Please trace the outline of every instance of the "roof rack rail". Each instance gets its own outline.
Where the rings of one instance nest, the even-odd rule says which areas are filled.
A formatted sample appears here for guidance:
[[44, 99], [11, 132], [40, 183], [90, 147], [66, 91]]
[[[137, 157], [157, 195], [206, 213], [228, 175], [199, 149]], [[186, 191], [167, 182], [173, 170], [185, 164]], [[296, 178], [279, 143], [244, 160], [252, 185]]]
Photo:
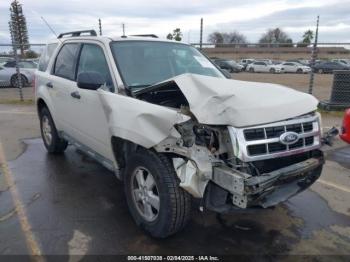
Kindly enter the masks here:
[[56, 38], [62, 38], [64, 36], [70, 35], [72, 37], [82, 36], [80, 35], [84, 33], [89, 33], [91, 37], [92, 36], [97, 36], [97, 34], [95, 30], [83, 30], [79, 31], [75, 31], [58, 34], [60, 35]]
[[141, 34], [137, 35], [129, 35], [132, 36], [141, 37], [145, 37], [158, 38], [158, 36], [154, 34]]

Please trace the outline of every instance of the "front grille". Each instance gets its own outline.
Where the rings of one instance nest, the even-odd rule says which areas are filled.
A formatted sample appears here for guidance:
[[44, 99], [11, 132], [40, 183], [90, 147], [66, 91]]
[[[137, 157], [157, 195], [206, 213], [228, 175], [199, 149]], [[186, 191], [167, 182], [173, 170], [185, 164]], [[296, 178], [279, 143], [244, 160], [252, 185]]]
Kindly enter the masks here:
[[[314, 137], [315, 135], [314, 131], [318, 131], [318, 125], [315, 126], [316, 121], [309, 121], [311, 122], [295, 123], [289, 124], [281, 125], [262, 127], [245, 129], [243, 132], [245, 139], [247, 142], [247, 154], [250, 156], [258, 156], [288, 151], [313, 146], [315, 141]], [[286, 132], [294, 132], [299, 134], [300, 138], [294, 144], [286, 145], [280, 142], [279, 137]]]

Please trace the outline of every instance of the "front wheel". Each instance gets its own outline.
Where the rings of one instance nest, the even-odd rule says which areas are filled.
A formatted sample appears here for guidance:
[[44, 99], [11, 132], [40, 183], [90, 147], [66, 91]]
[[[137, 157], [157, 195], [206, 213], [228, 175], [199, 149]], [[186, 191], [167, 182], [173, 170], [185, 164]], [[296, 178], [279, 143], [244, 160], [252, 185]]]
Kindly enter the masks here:
[[249, 72], [254, 73], [254, 68], [252, 66], [250, 69], [249, 67]]
[[135, 223], [152, 236], [158, 238], [165, 238], [181, 230], [187, 223], [190, 217], [191, 209], [191, 196], [179, 186], [179, 180], [175, 172], [171, 162], [167, 157], [145, 149], [140, 149], [131, 156], [128, 160], [125, 172], [125, 178], [124, 185], [128, 206]]
[[44, 144], [46, 148], [49, 153], [60, 153], [64, 152], [68, 145], [67, 141], [66, 141], [59, 137], [58, 133], [51, 115], [49, 111], [45, 106], [41, 111], [40, 114], [40, 125], [41, 133]]
[[274, 73], [272, 74], [276, 73], [276, 70], [273, 68], [271, 68], [270, 71], [270, 73]]

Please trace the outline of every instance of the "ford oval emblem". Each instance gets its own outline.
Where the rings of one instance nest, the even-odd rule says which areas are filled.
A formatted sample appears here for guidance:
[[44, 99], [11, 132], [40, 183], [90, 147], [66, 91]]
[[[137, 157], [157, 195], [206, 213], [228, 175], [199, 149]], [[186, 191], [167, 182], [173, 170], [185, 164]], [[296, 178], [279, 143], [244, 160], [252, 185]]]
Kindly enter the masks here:
[[289, 145], [296, 143], [299, 139], [299, 134], [294, 132], [287, 132], [283, 133], [280, 137], [280, 141], [282, 144]]

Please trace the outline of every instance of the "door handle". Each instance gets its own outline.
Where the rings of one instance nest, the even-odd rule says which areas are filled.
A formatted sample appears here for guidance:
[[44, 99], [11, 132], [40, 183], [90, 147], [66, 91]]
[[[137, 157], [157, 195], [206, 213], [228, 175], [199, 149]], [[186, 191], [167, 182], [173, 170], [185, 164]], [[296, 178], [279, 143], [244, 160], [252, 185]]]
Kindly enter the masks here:
[[53, 86], [52, 82], [48, 82], [47, 84], [46, 82], [46, 86], [49, 88], [53, 88]]
[[76, 99], [80, 99], [81, 97], [78, 91], [74, 91], [76, 92], [72, 92], [71, 95], [72, 97]]

